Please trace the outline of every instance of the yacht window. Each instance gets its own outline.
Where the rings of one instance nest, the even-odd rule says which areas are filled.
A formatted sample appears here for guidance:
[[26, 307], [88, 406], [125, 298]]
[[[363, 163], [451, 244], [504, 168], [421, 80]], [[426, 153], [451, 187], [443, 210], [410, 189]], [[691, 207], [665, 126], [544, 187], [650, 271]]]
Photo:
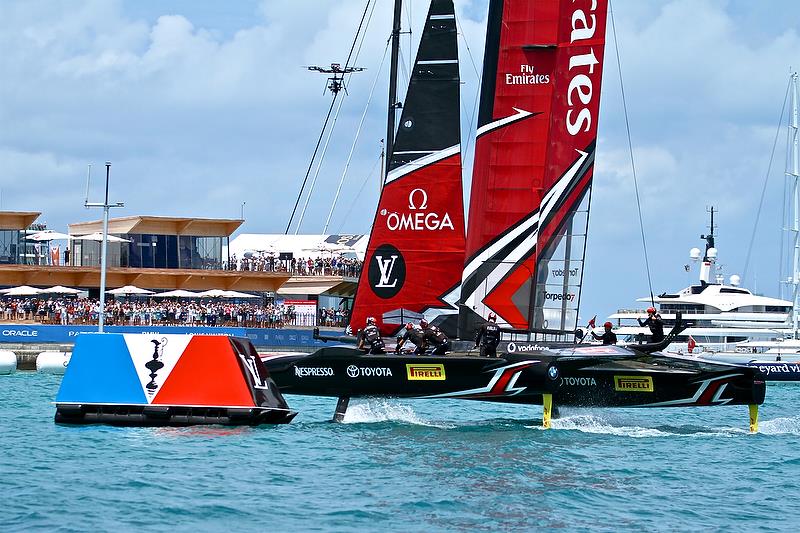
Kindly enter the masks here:
[[747, 290], [743, 289], [739, 289], [726, 287], [722, 287], [719, 292], [722, 293], [726, 293], [743, 294], [747, 295], [752, 294]]

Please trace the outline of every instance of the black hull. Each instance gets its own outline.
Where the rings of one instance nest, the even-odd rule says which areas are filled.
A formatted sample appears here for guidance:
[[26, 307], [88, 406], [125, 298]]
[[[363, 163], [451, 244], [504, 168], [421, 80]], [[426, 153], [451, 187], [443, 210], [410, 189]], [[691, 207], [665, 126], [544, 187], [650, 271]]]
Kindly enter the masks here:
[[346, 398], [369, 397], [428, 398], [449, 398], [525, 404], [543, 404], [543, 395], [550, 394], [555, 406], [604, 407], [651, 407], [733, 405], [758, 405], [764, 402], [765, 386], [762, 374], [756, 369], [742, 366], [712, 363], [683, 358], [643, 355], [616, 347], [617, 355], [609, 356], [564, 355], [556, 352], [507, 353], [498, 358], [484, 358], [468, 353], [454, 353], [443, 356], [385, 355], [364, 355], [353, 347], [335, 346], [323, 348], [309, 355], [276, 356], [263, 359], [270, 374], [282, 393]]
[[254, 426], [265, 424], [273, 424], [290, 423], [297, 413], [288, 409], [255, 407], [249, 408], [165, 406], [72, 404], [57, 404], [55, 419], [56, 424], [100, 424], [120, 426], [146, 426], [150, 427], [167, 426], [179, 427], [197, 425]]

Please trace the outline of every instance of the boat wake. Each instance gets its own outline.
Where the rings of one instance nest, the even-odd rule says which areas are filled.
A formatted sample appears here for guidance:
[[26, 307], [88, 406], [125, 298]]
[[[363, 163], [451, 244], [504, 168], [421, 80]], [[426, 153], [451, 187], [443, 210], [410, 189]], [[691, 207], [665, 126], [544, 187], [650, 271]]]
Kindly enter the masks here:
[[[571, 415], [552, 420], [552, 428], [557, 430], [578, 431], [583, 433], [608, 435], [635, 438], [656, 438], [681, 436], [690, 437], [733, 437], [750, 434], [747, 428], [730, 426], [724, 427], [711, 427], [688, 424], [684, 425], [657, 425], [652, 427], [620, 425], [609, 419], [600, 415], [588, 413]], [[770, 420], [761, 420], [759, 424], [759, 434], [772, 436], [789, 435], [800, 435], [800, 417], [787, 417]], [[542, 430], [541, 426], [537, 424], [529, 428]]]
[[393, 422], [439, 428], [451, 428], [455, 426], [432, 422], [421, 417], [409, 406], [396, 403], [383, 399], [371, 399], [362, 403], [355, 403], [350, 405], [345, 415], [343, 422], [347, 424], [359, 424], [372, 423]]

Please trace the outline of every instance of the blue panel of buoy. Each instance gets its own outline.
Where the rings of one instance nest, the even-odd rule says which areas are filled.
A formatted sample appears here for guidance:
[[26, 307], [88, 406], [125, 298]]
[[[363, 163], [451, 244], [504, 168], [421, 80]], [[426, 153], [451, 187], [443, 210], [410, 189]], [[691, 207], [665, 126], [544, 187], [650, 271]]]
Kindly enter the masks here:
[[66, 371], [56, 398], [57, 403], [148, 404], [148, 402], [122, 334], [81, 334], [77, 336], [71, 359]]

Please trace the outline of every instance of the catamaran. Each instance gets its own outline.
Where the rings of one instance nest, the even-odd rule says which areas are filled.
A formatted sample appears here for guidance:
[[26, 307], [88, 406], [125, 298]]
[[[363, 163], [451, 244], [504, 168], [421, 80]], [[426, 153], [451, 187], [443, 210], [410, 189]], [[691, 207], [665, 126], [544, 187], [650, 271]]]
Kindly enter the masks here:
[[764, 401], [765, 384], [757, 369], [660, 354], [681, 327], [677, 327], [663, 343], [624, 347], [588, 345], [577, 325], [596, 143], [607, 8], [607, 0], [494, 0], [490, 1], [468, 222], [465, 232], [462, 199], [456, 23], [452, 0], [432, 0], [395, 139], [389, 146], [389, 161], [351, 317], [351, 330], [363, 329], [367, 316], [374, 316], [384, 336], [395, 335], [405, 322], [423, 318], [459, 339], [472, 339], [475, 329], [494, 313], [505, 334], [496, 358], [482, 358], [469, 340], [454, 341], [452, 352], [444, 356], [399, 354], [369, 355], [344, 342], [306, 354], [267, 357], [264, 362], [282, 393], [338, 397], [334, 420], [342, 420], [351, 397], [451, 398], [542, 405], [543, 426], [549, 427], [553, 406], [636, 407], [750, 405], [751, 430], [757, 429], [757, 406]]

